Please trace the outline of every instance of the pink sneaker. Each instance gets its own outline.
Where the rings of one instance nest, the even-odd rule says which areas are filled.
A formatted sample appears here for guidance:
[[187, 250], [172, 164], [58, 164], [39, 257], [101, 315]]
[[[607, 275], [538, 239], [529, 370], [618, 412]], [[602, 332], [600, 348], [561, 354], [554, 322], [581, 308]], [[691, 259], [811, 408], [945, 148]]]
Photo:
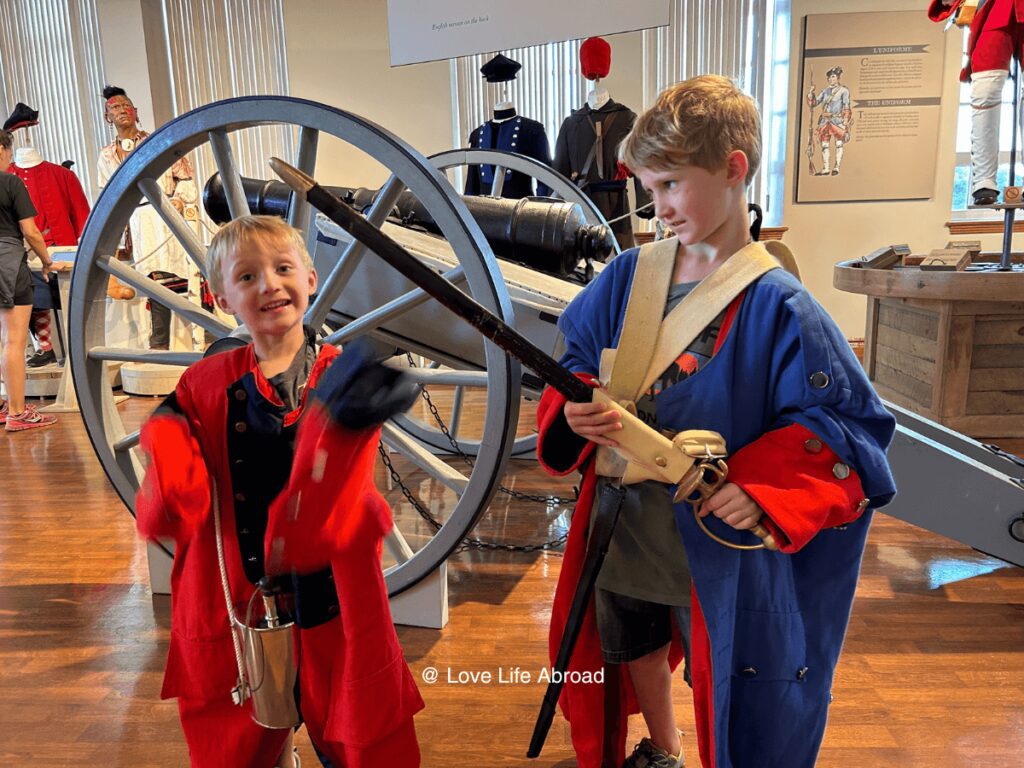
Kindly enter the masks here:
[[6, 424], [7, 418], [9, 413], [9, 409], [8, 402], [4, 401], [3, 405], [0, 408], [0, 425]]
[[25, 410], [19, 414], [8, 414], [5, 428], [7, 432], [15, 432], [50, 426], [57, 421], [57, 417], [50, 414], [40, 414], [34, 406], [26, 405]]

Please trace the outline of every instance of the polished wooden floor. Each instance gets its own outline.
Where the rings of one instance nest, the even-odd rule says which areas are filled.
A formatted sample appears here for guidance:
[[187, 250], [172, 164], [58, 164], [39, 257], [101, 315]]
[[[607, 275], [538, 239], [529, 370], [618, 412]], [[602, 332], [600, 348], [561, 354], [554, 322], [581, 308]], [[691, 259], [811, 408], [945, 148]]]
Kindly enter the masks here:
[[[80, 419], [71, 413], [53, 428], [0, 438], [0, 766], [182, 766], [188, 760], [173, 703], [159, 700], [159, 691], [168, 633], [168, 604], [149, 593], [144, 546], [135, 538], [132, 521], [95, 460]], [[824, 768], [1017, 768], [1024, 763], [1024, 571], [883, 515], [873, 527], [845, 650], [836, 679], [830, 723], [818, 765]], [[446, 630], [399, 629], [408, 660], [418, 680], [429, 667], [439, 670], [441, 680], [420, 686], [428, 707], [416, 719], [426, 767], [536, 764], [564, 768], [575, 765], [562, 720], [557, 721], [542, 759], [532, 763], [523, 757], [543, 687], [537, 684], [450, 684], [448, 674], [521, 669], [535, 675], [546, 661], [547, 620], [561, 557], [555, 552], [528, 554], [472, 550], [455, 556], [450, 567], [451, 620]], [[504, 541], [540, 541], [559, 534], [566, 521], [562, 510], [497, 498], [476, 534]], [[505, 482], [521, 490], [568, 492], [568, 483], [552, 481], [527, 462], [515, 462]], [[674, 695], [690, 764], [696, 765], [689, 691], [679, 680]], [[143, 399], [121, 406], [136, 422], [153, 404]], [[389, 494], [405, 522], [411, 515], [395, 490]], [[316, 764], [306, 740], [299, 737], [305, 766]], [[1024, 441], [1005, 446], [1022, 453]], [[642, 731], [638, 720], [631, 725], [638, 739]]]

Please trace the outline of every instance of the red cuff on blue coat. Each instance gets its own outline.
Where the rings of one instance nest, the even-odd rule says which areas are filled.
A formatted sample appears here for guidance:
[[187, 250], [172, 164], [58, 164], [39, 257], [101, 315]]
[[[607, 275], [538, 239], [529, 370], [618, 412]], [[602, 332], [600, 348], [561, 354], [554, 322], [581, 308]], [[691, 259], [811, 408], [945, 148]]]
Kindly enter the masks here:
[[728, 458], [728, 480], [743, 489], [766, 512], [761, 522], [774, 534], [782, 552], [791, 553], [798, 551], [821, 530], [849, 523], [861, 515], [867, 506], [862, 484], [854, 468], [844, 463], [827, 444], [803, 425], [794, 424], [766, 433]]
[[[569, 426], [564, 415], [564, 407], [568, 399], [552, 387], [546, 387], [537, 409], [538, 433], [536, 453], [542, 468], [552, 475], [562, 476], [579, 469], [595, 449], [596, 444], [574, 433]], [[601, 386], [594, 375], [586, 373], [577, 373], [576, 376], [594, 388]]]

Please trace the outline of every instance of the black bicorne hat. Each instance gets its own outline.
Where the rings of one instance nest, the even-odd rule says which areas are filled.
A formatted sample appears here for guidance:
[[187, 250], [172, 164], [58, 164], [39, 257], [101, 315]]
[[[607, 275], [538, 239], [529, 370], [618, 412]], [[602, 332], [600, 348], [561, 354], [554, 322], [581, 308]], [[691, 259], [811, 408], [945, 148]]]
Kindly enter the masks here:
[[26, 104], [19, 102], [3, 126], [3, 130], [12, 131], [22, 128], [33, 126], [38, 124], [38, 111], [34, 110]]

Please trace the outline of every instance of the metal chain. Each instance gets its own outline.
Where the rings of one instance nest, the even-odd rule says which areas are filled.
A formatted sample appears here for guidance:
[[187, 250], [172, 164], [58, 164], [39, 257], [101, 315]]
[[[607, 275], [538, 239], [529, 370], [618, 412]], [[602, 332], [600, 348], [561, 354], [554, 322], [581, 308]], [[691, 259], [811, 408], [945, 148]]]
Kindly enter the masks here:
[[[425, 386], [421, 390], [421, 396], [425, 402], [440, 431], [451, 445], [453, 453], [459, 456], [471, 469], [475, 466], [472, 458], [461, 449], [457, 441], [451, 433], [430, 396]], [[503, 485], [499, 485], [498, 490], [503, 493], [513, 498], [521, 500], [547, 504], [568, 504], [571, 500], [551, 495], [541, 495], [527, 494], [513, 490]], [[411, 354], [407, 353], [409, 364], [415, 367]]]
[[[467, 536], [456, 550], [457, 552], [469, 549], [483, 549], [516, 552], [548, 551], [561, 547], [567, 539], [568, 530], [556, 538], [537, 544], [512, 544], [493, 542]], [[393, 482], [397, 484], [405, 497], [423, 519], [437, 531], [444, 525], [434, 517], [415, 497], [406, 485], [388, 457], [382, 444], [378, 450]], [[425, 385], [421, 390], [421, 394], [439, 429], [451, 445], [453, 453], [458, 456], [472, 469], [475, 463], [459, 446], [430, 397]], [[547, 505], [567, 505], [575, 501], [548, 494], [544, 495], [527, 494], [510, 489], [500, 484], [498, 490], [512, 498]], [[406, 352], [407, 361], [411, 367], [417, 367], [411, 353]]]
[[[469, 536], [465, 537], [462, 542], [453, 552], [456, 553], [474, 549], [528, 553], [538, 551], [550, 551], [562, 546], [568, 538], [567, 529], [561, 536], [541, 544], [527, 545], [522, 545], [492, 542]], [[387, 470], [393, 482], [398, 485], [403, 495], [418, 513], [437, 533], [443, 525], [413, 494], [411, 490], [405, 485], [400, 475], [392, 463], [384, 445], [380, 443], [378, 447], [378, 451]]]

